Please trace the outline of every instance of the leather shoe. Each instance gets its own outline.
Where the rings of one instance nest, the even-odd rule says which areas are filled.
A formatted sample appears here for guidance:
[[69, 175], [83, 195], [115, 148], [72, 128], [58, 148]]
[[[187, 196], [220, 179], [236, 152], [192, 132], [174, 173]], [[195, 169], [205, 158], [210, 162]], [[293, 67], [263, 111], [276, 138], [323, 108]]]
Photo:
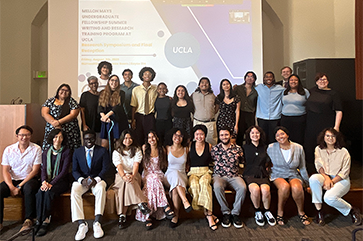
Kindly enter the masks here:
[[321, 225], [319, 226], [323, 226], [325, 225], [324, 216], [324, 212], [323, 214], [322, 210], [321, 210], [317, 212], [316, 216], [316, 220], [315, 220], [317, 224]]
[[361, 225], [362, 221], [362, 216], [361, 218], [360, 210], [357, 208], [353, 207], [350, 212], [352, 219], [353, 224], [357, 226], [360, 225]]
[[40, 227], [40, 228], [37, 233], [36, 236], [43, 236], [47, 233], [48, 229], [49, 223], [44, 223], [43, 221], [43, 223]]

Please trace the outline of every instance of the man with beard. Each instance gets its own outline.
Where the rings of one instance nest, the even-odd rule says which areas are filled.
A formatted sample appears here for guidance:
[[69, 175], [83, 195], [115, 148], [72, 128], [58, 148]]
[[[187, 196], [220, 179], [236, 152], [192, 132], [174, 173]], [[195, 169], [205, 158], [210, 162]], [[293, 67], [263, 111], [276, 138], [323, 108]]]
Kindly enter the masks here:
[[[242, 228], [243, 224], [239, 217], [242, 204], [243, 204], [246, 192], [246, 184], [239, 174], [239, 165], [242, 161], [243, 153], [241, 147], [232, 143], [231, 142], [231, 135], [230, 130], [226, 128], [222, 128], [219, 133], [219, 138], [222, 141], [211, 149], [211, 155], [214, 162], [214, 172], [213, 179], [214, 193], [221, 207], [221, 211], [223, 215], [222, 226], [226, 228], [231, 226], [231, 221], [236, 228]], [[229, 209], [225, 194], [225, 189], [227, 185], [234, 189], [236, 193], [235, 199], [232, 210]]]

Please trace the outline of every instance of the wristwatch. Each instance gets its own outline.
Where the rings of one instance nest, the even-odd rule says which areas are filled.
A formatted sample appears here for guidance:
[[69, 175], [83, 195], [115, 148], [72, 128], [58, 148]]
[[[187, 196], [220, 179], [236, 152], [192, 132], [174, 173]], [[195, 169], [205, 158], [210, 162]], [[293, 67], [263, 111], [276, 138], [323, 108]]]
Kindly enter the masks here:
[[22, 187], [18, 185], [15, 187], [21, 190]]

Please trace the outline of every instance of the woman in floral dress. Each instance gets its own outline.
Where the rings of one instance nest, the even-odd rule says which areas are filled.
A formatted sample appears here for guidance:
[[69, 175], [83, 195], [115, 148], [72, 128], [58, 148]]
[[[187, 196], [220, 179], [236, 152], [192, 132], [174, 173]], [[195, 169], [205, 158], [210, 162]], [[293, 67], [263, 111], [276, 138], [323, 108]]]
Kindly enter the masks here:
[[57, 128], [61, 128], [66, 135], [68, 140], [68, 146], [72, 153], [74, 149], [75, 149], [81, 146], [80, 131], [77, 118], [80, 109], [78, 103], [71, 96], [71, 87], [67, 84], [63, 84], [58, 87], [55, 96], [48, 99], [43, 105], [41, 111], [42, 116], [45, 120], [47, 122], [45, 128], [45, 134], [43, 143], [42, 148], [43, 151], [50, 148], [52, 146], [47, 142], [47, 138], [51, 130]]
[[164, 174], [162, 170], [166, 170], [167, 164], [165, 149], [160, 144], [156, 132], [151, 130], [148, 134], [147, 143], [143, 147], [144, 157], [142, 161], [144, 169], [142, 175], [142, 181], [144, 185], [142, 190], [144, 195], [148, 198], [148, 206], [151, 211], [151, 213], [144, 215], [139, 209], [136, 214], [136, 219], [139, 221], [146, 222], [146, 227], [148, 230], [152, 228], [152, 221], [151, 216], [158, 220], [164, 219], [166, 217], [171, 220], [174, 216], [174, 213], [169, 206], [165, 193], [164, 187], [162, 182], [164, 178]]
[[235, 141], [238, 131], [238, 126], [240, 110], [240, 99], [234, 92], [232, 88], [231, 82], [227, 79], [223, 79], [220, 84], [220, 93], [217, 97], [217, 102], [220, 106], [220, 112], [218, 116], [216, 124], [218, 133], [224, 127], [229, 129], [232, 134], [232, 137]]

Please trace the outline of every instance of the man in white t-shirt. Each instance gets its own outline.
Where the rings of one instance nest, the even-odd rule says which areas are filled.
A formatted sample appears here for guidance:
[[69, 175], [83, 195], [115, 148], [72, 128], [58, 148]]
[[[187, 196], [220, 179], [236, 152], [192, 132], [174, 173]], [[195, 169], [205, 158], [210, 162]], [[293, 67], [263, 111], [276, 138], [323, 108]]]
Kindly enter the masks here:
[[29, 141], [33, 132], [32, 128], [24, 124], [15, 131], [18, 142], [5, 148], [2, 159], [2, 163], [4, 181], [0, 185], [0, 231], [3, 227], [4, 197], [15, 196], [22, 194], [24, 195], [25, 211], [25, 219], [21, 231], [28, 229], [33, 225], [32, 221], [36, 216], [36, 198], [35, 196], [40, 186], [37, 176], [39, 172], [41, 163], [41, 147]]

